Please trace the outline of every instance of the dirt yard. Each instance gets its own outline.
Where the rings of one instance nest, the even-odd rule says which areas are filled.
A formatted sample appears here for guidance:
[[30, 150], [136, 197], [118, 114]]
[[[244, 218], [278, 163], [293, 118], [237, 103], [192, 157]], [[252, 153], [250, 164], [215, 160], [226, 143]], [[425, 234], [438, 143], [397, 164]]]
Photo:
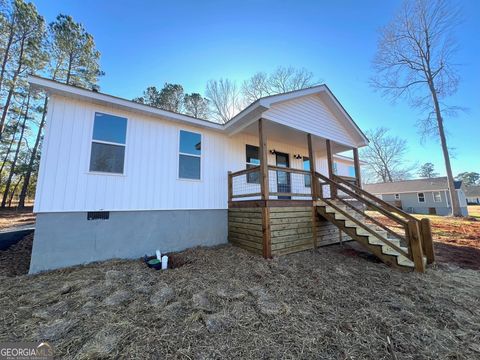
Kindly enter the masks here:
[[346, 245], [323, 248], [317, 252], [309, 251], [267, 261], [238, 248], [226, 246], [215, 249], [197, 249], [186, 251], [180, 257], [185, 266], [164, 272], [147, 269], [141, 261], [112, 261], [32, 276], [0, 277], [0, 341], [48, 340], [55, 348], [58, 357], [80, 359], [93, 358], [264, 359], [395, 359], [459, 359], [480, 358], [480, 272], [438, 264], [425, 274], [403, 273], [352, 254]]
[[16, 226], [21, 225], [27, 225], [35, 223], [35, 217], [32, 212], [32, 208], [30, 207], [24, 210], [8, 209], [4, 209], [0, 210], [0, 230], [2, 230]]
[[[475, 216], [480, 213], [480, 206], [469, 207], [470, 218], [461, 218], [421, 215], [416, 215], [419, 219], [423, 217], [429, 218], [431, 222], [436, 257], [436, 261], [446, 263], [454, 264], [461, 267], [480, 270], [480, 219]], [[395, 223], [389, 219], [372, 211], [371, 215], [380, 220], [389, 227], [396, 228]]]

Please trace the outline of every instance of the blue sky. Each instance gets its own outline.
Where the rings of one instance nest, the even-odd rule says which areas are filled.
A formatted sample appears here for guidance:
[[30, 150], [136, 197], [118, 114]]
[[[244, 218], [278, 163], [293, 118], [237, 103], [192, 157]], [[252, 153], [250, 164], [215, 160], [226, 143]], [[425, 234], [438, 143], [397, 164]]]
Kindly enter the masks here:
[[[164, 1], [84, 0], [80, 1], [34, 0], [40, 12], [50, 23], [58, 13], [68, 14], [83, 24], [94, 37], [98, 48], [102, 54], [101, 65], [106, 74], [100, 81], [101, 91], [125, 98], [137, 97], [149, 85], [162, 86], [164, 82], [181, 83], [186, 92], [204, 92], [206, 81], [226, 77], [240, 82], [257, 71], [270, 71], [281, 65], [307, 68], [328, 85], [362, 129], [384, 126], [391, 129], [391, 133], [407, 139], [409, 147], [408, 159], [417, 163], [433, 162], [438, 172], [445, 175], [444, 166], [439, 143], [432, 138], [422, 145], [414, 125], [420, 114], [403, 102], [392, 104], [369, 86], [368, 79], [372, 74], [371, 61], [375, 53], [378, 28], [387, 23], [401, 2], [396, 0], [277, 1]], [[460, 65], [462, 79], [458, 93], [449, 99], [448, 104], [466, 107], [468, 111], [455, 118], [446, 120], [449, 146], [454, 148], [452, 163], [454, 174], [464, 171], [480, 171], [480, 40], [480, 1], [466, 0], [462, 2], [465, 20], [457, 32], [459, 47], [457, 61]]]

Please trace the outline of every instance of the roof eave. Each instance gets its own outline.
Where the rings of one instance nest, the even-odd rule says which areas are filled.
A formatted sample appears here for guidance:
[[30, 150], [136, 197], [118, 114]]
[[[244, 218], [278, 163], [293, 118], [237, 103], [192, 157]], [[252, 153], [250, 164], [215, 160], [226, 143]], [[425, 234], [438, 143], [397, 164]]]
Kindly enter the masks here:
[[49, 94], [55, 94], [67, 97], [74, 98], [102, 105], [113, 105], [124, 110], [136, 112], [151, 116], [159, 117], [164, 119], [216, 130], [223, 130], [223, 125], [209, 121], [171, 112], [121, 98], [68, 85], [51, 80], [36, 76], [30, 75], [28, 81], [32, 88], [40, 89], [45, 91]]

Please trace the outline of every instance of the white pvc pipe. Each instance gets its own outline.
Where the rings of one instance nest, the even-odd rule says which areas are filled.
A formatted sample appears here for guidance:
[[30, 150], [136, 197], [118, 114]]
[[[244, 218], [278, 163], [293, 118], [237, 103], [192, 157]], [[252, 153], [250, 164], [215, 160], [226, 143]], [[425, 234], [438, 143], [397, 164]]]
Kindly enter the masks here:
[[164, 270], [168, 268], [168, 257], [164, 255], [161, 260], [162, 262], [162, 270]]

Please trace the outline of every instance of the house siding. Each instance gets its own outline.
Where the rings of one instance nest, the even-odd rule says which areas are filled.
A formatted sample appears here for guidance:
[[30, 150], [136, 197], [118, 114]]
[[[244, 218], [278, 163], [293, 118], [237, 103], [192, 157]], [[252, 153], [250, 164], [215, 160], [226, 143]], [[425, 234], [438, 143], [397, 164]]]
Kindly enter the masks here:
[[339, 122], [318, 95], [312, 95], [295, 99], [272, 105], [271, 109], [267, 110], [263, 115], [264, 119], [269, 119], [278, 123], [326, 138], [347, 145], [354, 147], [355, 142], [351, 133]]
[[[112, 211], [202, 209], [228, 209], [227, 171], [241, 171], [246, 165], [245, 144], [258, 145], [258, 137], [246, 134], [239, 134], [231, 137], [214, 131], [181, 124], [84, 102], [54, 96], [49, 103], [49, 108], [45, 139], [41, 161], [34, 211], [38, 213], [92, 211], [108, 210]], [[89, 173], [90, 151], [94, 117], [96, 111], [128, 118], [125, 156], [124, 175], [96, 174]], [[201, 181], [178, 179], [178, 149], [179, 133], [180, 129], [202, 133]], [[295, 146], [268, 140], [268, 147], [289, 154], [291, 168], [303, 169], [303, 159], [294, 159], [293, 154], [308, 155], [305, 138], [305, 146]], [[325, 157], [317, 157], [317, 166], [319, 172], [327, 174], [327, 161]], [[270, 165], [275, 165], [275, 155], [269, 154], [268, 160]], [[270, 179], [272, 188], [276, 185], [274, 179]]]
[[[418, 200], [417, 192], [403, 193], [399, 193], [402, 209], [410, 213], [429, 214], [429, 208], [434, 208], [437, 215], [445, 216], [451, 214], [450, 199], [447, 199], [449, 192], [443, 191], [439, 191], [441, 198], [441, 202], [435, 202], [434, 199], [433, 191], [423, 191], [425, 199], [425, 202], [421, 203]], [[381, 198], [385, 201], [393, 203], [398, 200], [395, 199], [395, 194], [381, 194]], [[464, 215], [468, 214], [466, 206], [461, 201], [461, 208]]]

